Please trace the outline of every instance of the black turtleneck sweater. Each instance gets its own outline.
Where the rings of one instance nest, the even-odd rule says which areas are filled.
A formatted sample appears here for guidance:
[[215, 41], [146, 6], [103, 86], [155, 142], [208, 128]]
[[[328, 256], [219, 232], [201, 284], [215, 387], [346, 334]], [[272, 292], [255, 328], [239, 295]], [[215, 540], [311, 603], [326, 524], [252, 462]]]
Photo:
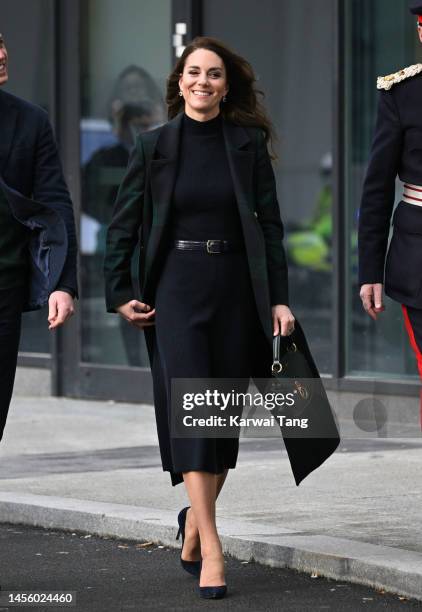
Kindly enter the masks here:
[[194, 120], [184, 114], [182, 124], [178, 171], [172, 200], [172, 227], [171, 234], [173, 239], [195, 240], [222, 239], [243, 242], [242, 228], [225, 147], [221, 115], [204, 122]]

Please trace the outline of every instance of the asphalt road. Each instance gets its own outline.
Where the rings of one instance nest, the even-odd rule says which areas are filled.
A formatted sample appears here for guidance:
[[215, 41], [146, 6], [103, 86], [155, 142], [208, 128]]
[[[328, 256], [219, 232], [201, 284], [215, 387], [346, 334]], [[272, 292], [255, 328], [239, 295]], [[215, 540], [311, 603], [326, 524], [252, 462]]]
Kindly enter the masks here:
[[[9, 525], [0, 525], [0, 570], [1, 598], [5, 598], [7, 592], [41, 592], [56, 591], [75, 592], [77, 604], [69, 609], [79, 612], [114, 612], [132, 610], [141, 612], [156, 610], [238, 610], [300, 612], [326, 610], [350, 612], [387, 610], [391, 612], [422, 608], [420, 603], [359, 586], [301, 574], [291, 570], [264, 567], [254, 563], [244, 563], [228, 558], [226, 571], [229, 593], [225, 599], [213, 602], [198, 599], [197, 580], [180, 569], [178, 551], [155, 545], [99, 538], [94, 536]], [[52, 605], [24, 608], [35, 610], [64, 610], [68, 607]], [[0, 610], [24, 609], [22, 605], [9, 607], [1, 602]]]

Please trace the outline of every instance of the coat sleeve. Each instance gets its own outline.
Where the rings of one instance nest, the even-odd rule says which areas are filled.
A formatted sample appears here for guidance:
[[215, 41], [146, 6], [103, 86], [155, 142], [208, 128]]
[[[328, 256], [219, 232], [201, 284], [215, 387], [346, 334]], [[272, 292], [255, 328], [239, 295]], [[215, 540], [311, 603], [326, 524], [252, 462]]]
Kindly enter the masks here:
[[256, 184], [257, 202], [256, 207], [257, 217], [264, 235], [271, 305], [283, 304], [289, 305], [288, 284], [288, 272], [285, 252], [283, 244], [284, 230], [277, 198], [275, 178], [265, 139], [262, 131], [258, 129], [258, 135], [256, 169]]
[[34, 165], [35, 169], [34, 173], [33, 194], [34, 199], [54, 209], [62, 218], [65, 224], [68, 237], [68, 249], [62, 273], [56, 288], [66, 290], [74, 297], [78, 296], [77, 273], [77, 245], [75, 223], [71, 198], [64, 178], [61, 164], [53, 132], [47, 115], [43, 112], [41, 116], [35, 153]]
[[142, 145], [141, 137], [138, 136], [130, 155], [126, 172], [118, 192], [113, 212], [112, 219], [107, 231], [104, 266], [106, 306], [108, 312], [116, 312], [117, 307], [128, 302], [134, 298], [131, 274], [131, 261], [137, 242], [142, 219], [145, 184], [145, 158]]
[[402, 148], [403, 132], [400, 122], [392, 91], [381, 90], [379, 95], [376, 126], [366, 175], [363, 188], [363, 192], [359, 214], [358, 233], [359, 267], [359, 284], [372, 283], [383, 283], [384, 277], [384, 266], [387, 247], [390, 223], [395, 196], [395, 181], [398, 172]]

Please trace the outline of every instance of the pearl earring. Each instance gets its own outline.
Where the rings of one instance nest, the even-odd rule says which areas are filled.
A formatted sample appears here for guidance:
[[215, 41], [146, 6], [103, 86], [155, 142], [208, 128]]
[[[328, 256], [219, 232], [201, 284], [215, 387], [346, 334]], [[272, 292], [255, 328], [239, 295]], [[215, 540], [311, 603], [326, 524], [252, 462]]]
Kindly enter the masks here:
[[179, 96], [182, 97], [183, 95], [182, 91], [180, 89], [179, 94]]

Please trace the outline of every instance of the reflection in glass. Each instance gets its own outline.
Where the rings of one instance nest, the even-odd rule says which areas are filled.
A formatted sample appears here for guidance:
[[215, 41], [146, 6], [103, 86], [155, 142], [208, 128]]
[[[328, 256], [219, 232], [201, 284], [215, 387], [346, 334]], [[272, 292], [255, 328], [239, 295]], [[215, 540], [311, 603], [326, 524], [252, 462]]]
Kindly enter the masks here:
[[[221, 1], [208, 0], [203, 3], [204, 34], [218, 37], [249, 58], [258, 79], [257, 87], [265, 92], [265, 103], [279, 138], [278, 159], [274, 166], [281, 213], [286, 231], [286, 245], [289, 267], [290, 302], [294, 313], [303, 324], [319, 369], [326, 374], [332, 371], [332, 268], [331, 259], [332, 159], [333, 17], [333, 3], [304, 0], [269, 0], [259, 3], [252, 0], [232, 0], [225, 4], [224, 19], [221, 19]], [[242, 27], [239, 29], [239, 15], [242, 15]]]
[[[103, 260], [107, 227], [110, 222], [118, 188], [125, 173], [131, 149], [138, 133], [153, 129], [166, 121], [166, 109], [163, 96], [164, 79], [170, 68], [169, 52], [165, 63], [157, 56], [157, 69], [140, 65], [138, 60], [145, 54], [136, 48], [141, 34], [129, 44], [126, 20], [133, 20], [141, 9], [155, 10], [150, 2], [133, 5], [134, 14], [127, 12], [125, 20], [114, 21], [118, 7], [108, 3], [106, 21], [112, 31], [113, 46], [104, 46], [101, 67], [103, 72], [108, 60], [113, 71], [104, 75], [109, 83], [107, 92], [96, 71], [98, 55], [107, 35], [107, 30], [99, 32], [93, 17], [105, 8], [100, 3], [90, 2], [86, 9], [90, 25], [84, 27], [83, 34], [86, 58], [83, 65], [86, 72], [83, 93], [83, 117], [81, 121], [81, 270], [82, 300], [82, 360], [91, 362], [149, 367], [143, 333], [118, 316], [105, 313], [103, 270]], [[157, 44], [150, 31], [148, 39], [142, 42], [150, 60]], [[134, 298], [138, 298], [137, 287], [137, 253], [135, 251], [132, 264], [132, 273], [134, 288]], [[161, 83], [157, 82], [157, 73], [161, 76]], [[170, 19], [170, 12], [161, 19]], [[96, 40], [99, 46], [93, 47]]]
[[[347, 258], [348, 279], [346, 283], [347, 335], [347, 373], [357, 375], [384, 375], [389, 378], [416, 373], [415, 360], [410, 348], [403, 321], [400, 305], [386, 297], [386, 310], [375, 323], [364, 312], [361, 305], [357, 280], [357, 221], [363, 182], [373, 134], [377, 100], [376, 76], [388, 74], [418, 61], [415, 51], [416, 28], [415, 21], [409, 13], [407, 0], [375, 0], [371, 2], [364, 0], [355, 0], [346, 3], [348, 11], [345, 21], [348, 27], [345, 55], [349, 62], [347, 67], [346, 110], [347, 115], [346, 132], [347, 149], [346, 154], [347, 213], [348, 219], [347, 235], [349, 239]], [[397, 180], [396, 203], [401, 199], [402, 185]]]

